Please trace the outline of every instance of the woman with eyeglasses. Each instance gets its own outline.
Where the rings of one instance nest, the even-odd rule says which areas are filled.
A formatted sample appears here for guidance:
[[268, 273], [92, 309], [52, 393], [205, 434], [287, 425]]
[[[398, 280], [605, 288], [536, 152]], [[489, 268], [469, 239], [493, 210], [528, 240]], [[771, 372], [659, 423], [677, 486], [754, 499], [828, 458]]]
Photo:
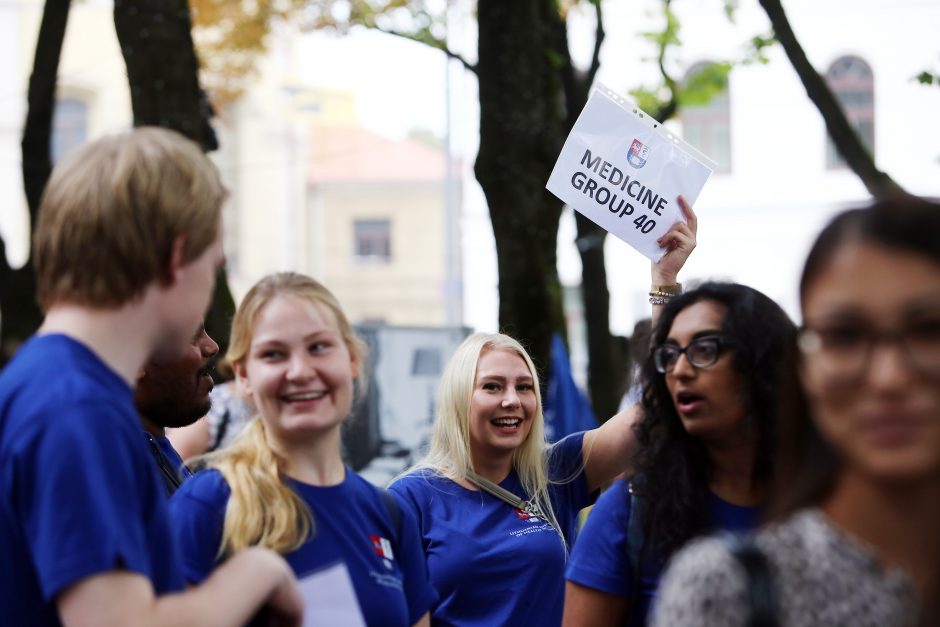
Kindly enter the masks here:
[[[940, 205], [908, 197], [842, 213], [823, 230], [810, 252], [799, 286], [804, 324], [800, 337], [800, 376], [811, 411], [787, 410], [782, 422], [773, 523], [755, 536], [751, 551], [768, 565], [748, 576], [724, 543], [709, 540], [692, 546], [680, 554], [666, 576], [654, 624], [674, 626], [704, 625], [741, 626], [758, 617], [763, 625], [824, 625], [881, 626], [936, 625], [938, 616], [918, 616], [923, 608], [937, 609], [936, 593], [940, 590], [940, 332]], [[750, 594], [763, 586], [764, 602], [749, 602]]]
[[667, 559], [690, 539], [714, 529], [743, 530], [754, 528], [760, 518], [771, 479], [775, 421], [780, 402], [777, 381], [781, 372], [794, 369], [796, 328], [783, 311], [768, 297], [746, 286], [726, 283], [707, 283], [665, 303], [653, 333], [653, 349], [644, 366], [644, 416], [634, 429], [641, 447], [635, 462], [636, 472], [632, 480], [617, 483], [600, 497], [577, 541], [568, 566], [564, 619], [567, 626], [643, 625]]

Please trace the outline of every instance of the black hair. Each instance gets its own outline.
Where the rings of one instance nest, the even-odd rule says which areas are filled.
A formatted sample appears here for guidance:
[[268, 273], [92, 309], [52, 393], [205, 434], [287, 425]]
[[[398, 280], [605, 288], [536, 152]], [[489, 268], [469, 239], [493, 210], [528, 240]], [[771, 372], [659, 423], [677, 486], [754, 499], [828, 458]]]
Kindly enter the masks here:
[[[641, 516], [645, 550], [663, 562], [689, 540], [711, 527], [707, 498], [711, 473], [711, 464], [703, 442], [685, 431], [667, 387], [665, 376], [657, 371], [651, 355], [644, 362], [643, 417], [634, 428], [641, 447], [636, 457], [636, 476], [632, 490], [644, 500]], [[726, 309], [721, 332], [733, 344], [732, 362], [744, 385], [743, 396], [758, 435], [758, 447], [753, 473], [755, 480], [769, 484], [772, 476], [781, 373], [796, 377], [796, 327], [779, 305], [760, 292], [739, 284], [710, 282], [672, 299], [663, 309], [653, 335], [653, 347], [664, 343], [678, 314], [688, 307], [702, 301], [714, 302]]]
[[[821, 232], [809, 252], [800, 281], [800, 295], [805, 310], [807, 291], [844, 245], [851, 242], [866, 242], [889, 249], [917, 254], [940, 266], [940, 204], [913, 196], [899, 196], [874, 202], [866, 207], [847, 210], [835, 216]], [[834, 489], [840, 465], [837, 455], [817, 430], [808, 408], [787, 406], [782, 415], [778, 454], [778, 475], [772, 514], [773, 519], [782, 519], [800, 509], [820, 504]]]

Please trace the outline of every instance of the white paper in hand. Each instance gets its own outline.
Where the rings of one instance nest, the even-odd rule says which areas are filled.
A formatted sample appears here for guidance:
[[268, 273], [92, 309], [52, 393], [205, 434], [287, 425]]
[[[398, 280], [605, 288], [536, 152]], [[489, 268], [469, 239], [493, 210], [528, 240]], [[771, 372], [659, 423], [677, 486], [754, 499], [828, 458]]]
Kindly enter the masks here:
[[341, 562], [322, 569], [301, 579], [298, 584], [305, 603], [303, 627], [365, 627], [365, 621], [355, 593], [350, 575], [345, 564]]
[[605, 87], [597, 87], [585, 106], [567, 139], [546, 187], [563, 201], [652, 260], [657, 261], [667, 252], [656, 243], [682, 215], [676, 199], [680, 194], [692, 205], [715, 167], [709, 159], [662, 127], [657, 121]]

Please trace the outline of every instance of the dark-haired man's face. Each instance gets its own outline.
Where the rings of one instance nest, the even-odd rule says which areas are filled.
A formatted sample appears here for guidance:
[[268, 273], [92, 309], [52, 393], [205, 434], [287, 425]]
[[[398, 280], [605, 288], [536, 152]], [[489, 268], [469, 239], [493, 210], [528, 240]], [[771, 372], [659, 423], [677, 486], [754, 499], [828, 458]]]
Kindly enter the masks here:
[[207, 413], [210, 407], [209, 393], [214, 385], [210, 375], [213, 365], [212, 359], [218, 352], [219, 348], [215, 341], [205, 333], [205, 327], [201, 326], [179, 357], [170, 361], [165, 361], [153, 359], [145, 365], [137, 383], [135, 401], [138, 411], [142, 417], [157, 427], [177, 428], [191, 424]]

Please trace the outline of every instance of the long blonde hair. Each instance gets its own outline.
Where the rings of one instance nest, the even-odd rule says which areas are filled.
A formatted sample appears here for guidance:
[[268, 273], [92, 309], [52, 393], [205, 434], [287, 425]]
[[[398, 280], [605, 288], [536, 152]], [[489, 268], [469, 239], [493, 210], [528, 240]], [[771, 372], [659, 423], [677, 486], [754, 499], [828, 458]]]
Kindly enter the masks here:
[[[230, 555], [246, 547], [260, 545], [284, 554], [299, 548], [314, 532], [314, 521], [309, 506], [284, 482], [286, 462], [269, 445], [262, 417], [256, 416], [243, 430], [230, 446], [204, 457], [205, 466], [219, 470], [232, 492], [227, 505], [219, 555]], [[331, 315], [354, 363], [359, 365], [358, 371], [363, 373], [367, 350], [365, 344], [354, 332], [337, 299], [326, 287], [310, 277], [295, 273], [277, 273], [265, 277], [252, 287], [239, 306], [233, 321], [227, 359], [233, 364], [243, 367], [250, 348], [255, 322], [262, 309], [276, 297], [290, 297], [309, 302]], [[364, 379], [359, 376], [360, 387]]]
[[555, 528], [560, 530], [548, 493], [549, 480], [547, 464], [544, 419], [537, 371], [530, 357], [520, 343], [507, 335], [476, 333], [466, 339], [457, 349], [445, 368], [439, 387], [435, 421], [428, 453], [423, 459], [400, 475], [397, 479], [418, 470], [430, 470], [449, 479], [466, 481], [473, 466], [470, 444], [469, 414], [479, 361], [484, 353], [497, 350], [509, 351], [523, 359], [533, 379], [536, 407], [528, 437], [513, 453], [512, 462], [525, 492]]

